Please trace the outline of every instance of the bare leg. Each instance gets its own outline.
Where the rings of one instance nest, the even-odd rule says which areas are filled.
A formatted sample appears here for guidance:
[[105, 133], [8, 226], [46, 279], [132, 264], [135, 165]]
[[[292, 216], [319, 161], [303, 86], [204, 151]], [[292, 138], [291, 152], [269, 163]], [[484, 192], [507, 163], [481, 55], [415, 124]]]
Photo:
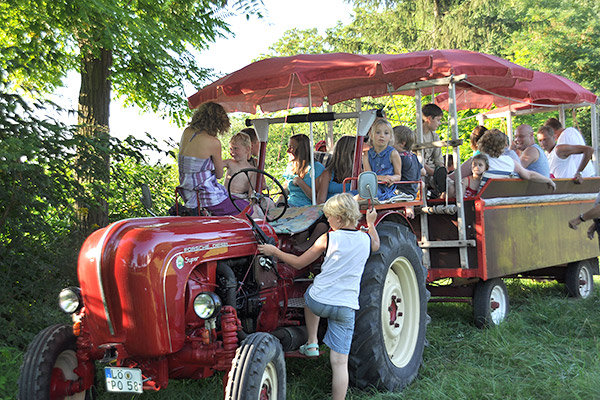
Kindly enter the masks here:
[[304, 314], [306, 322], [307, 327], [308, 339], [307, 343], [311, 344], [314, 343], [318, 343], [318, 339], [317, 335], [319, 322], [320, 321], [320, 317], [314, 314], [308, 307], [304, 307]]
[[330, 350], [330, 360], [332, 368], [332, 400], [341, 400], [345, 399], [348, 387], [349, 378], [348, 371], [348, 355], [335, 352], [334, 350]]

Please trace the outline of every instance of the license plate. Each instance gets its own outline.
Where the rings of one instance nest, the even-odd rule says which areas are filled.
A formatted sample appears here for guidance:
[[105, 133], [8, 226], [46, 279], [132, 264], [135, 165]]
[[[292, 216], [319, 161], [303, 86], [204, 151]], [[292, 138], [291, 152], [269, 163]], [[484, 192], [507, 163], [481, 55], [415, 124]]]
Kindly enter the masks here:
[[109, 367], [105, 367], [105, 378], [108, 392], [128, 392], [143, 393], [143, 388], [141, 370], [136, 368]]

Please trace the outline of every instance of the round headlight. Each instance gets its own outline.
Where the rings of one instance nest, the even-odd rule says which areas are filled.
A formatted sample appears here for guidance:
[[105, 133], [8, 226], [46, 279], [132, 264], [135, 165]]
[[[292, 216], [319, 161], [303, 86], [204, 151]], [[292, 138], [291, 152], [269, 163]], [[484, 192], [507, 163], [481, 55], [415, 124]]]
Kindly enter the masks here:
[[76, 287], [69, 287], [62, 290], [59, 295], [59, 308], [66, 313], [71, 314], [76, 312], [81, 309], [83, 305], [83, 301], [81, 295], [80, 289]]
[[204, 292], [199, 294], [195, 297], [193, 305], [195, 313], [202, 319], [207, 319], [211, 318], [217, 314], [220, 310], [221, 306], [221, 301], [219, 297], [214, 293], [210, 292]]

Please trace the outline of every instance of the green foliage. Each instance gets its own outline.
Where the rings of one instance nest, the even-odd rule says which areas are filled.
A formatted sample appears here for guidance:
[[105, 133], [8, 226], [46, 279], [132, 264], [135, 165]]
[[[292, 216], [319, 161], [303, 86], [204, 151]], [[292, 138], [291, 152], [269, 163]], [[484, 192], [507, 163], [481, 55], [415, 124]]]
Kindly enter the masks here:
[[[85, 212], [84, 208], [76, 208], [75, 204], [94, 205], [100, 192], [109, 198], [111, 214], [115, 219], [148, 215], [140, 206], [135, 206], [140, 194], [139, 182], [148, 181], [158, 195], [157, 206], [164, 210], [173, 199], [173, 168], [165, 166], [152, 167], [143, 162], [143, 151], [147, 149], [157, 150], [156, 145], [131, 138], [121, 141], [106, 137], [91, 138], [78, 135], [73, 127], [66, 126], [44, 116], [52, 105], [45, 103], [28, 104], [20, 96], [0, 91], [0, 273], [3, 278], [0, 283], [0, 342], [22, 348], [32, 339], [35, 333], [47, 325], [66, 319], [56, 306], [57, 293], [66, 285], [77, 285], [76, 260], [80, 245], [89, 232], [81, 230], [77, 222], [77, 213]], [[75, 177], [91, 166], [75, 155], [81, 148], [96, 156], [87, 158], [89, 163], [100, 162], [107, 153], [113, 156], [111, 189], [95, 183], [79, 183]], [[43, 307], [50, 308], [53, 312], [39, 312]]]
[[78, 0], [63, 2], [45, 1], [6, 0], [0, 6], [0, 65], [9, 80], [19, 88], [49, 91], [61, 84], [61, 80], [69, 70], [82, 68], [83, 57], [91, 55], [97, 58], [102, 49], [112, 52], [111, 83], [116, 94], [128, 104], [135, 104], [144, 109], [164, 112], [181, 121], [189, 111], [181, 99], [185, 98], [184, 85], [199, 87], [210, 76], [210, 72], [195, 62], [195, 52], [204, 50], [217, 38], [230, 33], [224, 18], [233, 14], [262, 15], [262, 0], [207, 0], [144, 1], [104, 0], [93, 2]]
[[516, 62], [526, 67], [562, 75], [595, 92], [600, 91], [600, 5], [597, 1], [585, 0], [574, 2], [563, 0], [545, 0], [541, 1], [521, 0], [514, 2], [522, 18], [524, 29], [514, 32], [507, 42], [507, 49], [515, 54]]
[[260, 59], [277, 56], [292, 56], [298, 54], [320, 54], [327, 53], [329, 48], [331, 47], [322, 36], [318, 34], [318, 30], [316, 28], [301, 30], [294, 27], [293, 29], [286, 31], [281, 38], [269, 47], [269, 54], [259, 56]]

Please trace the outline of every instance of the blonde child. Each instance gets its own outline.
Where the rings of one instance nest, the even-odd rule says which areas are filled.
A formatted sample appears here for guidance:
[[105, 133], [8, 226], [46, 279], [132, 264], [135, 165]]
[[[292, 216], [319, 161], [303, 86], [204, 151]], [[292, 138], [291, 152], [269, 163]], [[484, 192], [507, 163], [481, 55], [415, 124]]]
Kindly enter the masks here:
[[323, 342], [331, 349], [330, 360], [332, 367], [332, 396], [334, 400], [344, 399], [347, 391], [348, 383], [348, 356], [351, 345], [354, 327], [355, 310], [359, 309], [358, 301], [361, 277], [367, 260], [371, 253], [379, 249], [379, 237], [374, 224], [377, 216], [375, 209], [369, 210], [366, 215], [368, 234], [355, 228], [361, 216], [357, 201], [348, 193], [340, 193], [327, 200], [323, 209], [332, 231], [319, 237], [307, 251], [299, 256], [284, 252], [272, 245], [258, 245], [259, 251], [263, 254], [273, 256], [296, 269], [301, 269], [313, 262], [325, 252], [325, 257], [320, 272], [305, 293], [305, 317], [308, 335], [308, 343], [300, 347], [300, 353], [314, 357], [319, 355], [317, 334], [320, 317], [328, 318], [328, 326]]
[[230, 139], [229, 148], [231, 159], [222, 160], [227, 171], [224, 186], [229, 189], [232, 194], [242, 197], [251, 192], [251, 183], [255, 184], [256, 173], [249, 173], [248, 180], [246, 176], [240, 175], [228, 186], [232, 176], [243, 169], [255, 167], [248, 161], [251, 155], [251, 139], [247, 133], [239, 132]]
[[386, 200], [395, 196], [396, 186], [394, 183], [401, 180], [402, 168], [402, 162], [400, 156], [393, 146], [394, 142], [394, 137], [390, 123], [385, 118], [377, 118], [374, 122], [369, 132], [369, 143], [371, 147], [363, 156], [363, 170], [376, 172], [378, 181], [382, 183], [378, 187], [377, 198], [380, 200]]
[[480, 153], [472, 157], [471, 168], [472, 172], [472, 176], [468, 176], [462, 179], [461, 183], [462, 183], [464, 197], [473, 197], [477, 195], [480, 186], [483, 173], [489, 169], [489, 164], [488, 157], [484, 154]]

